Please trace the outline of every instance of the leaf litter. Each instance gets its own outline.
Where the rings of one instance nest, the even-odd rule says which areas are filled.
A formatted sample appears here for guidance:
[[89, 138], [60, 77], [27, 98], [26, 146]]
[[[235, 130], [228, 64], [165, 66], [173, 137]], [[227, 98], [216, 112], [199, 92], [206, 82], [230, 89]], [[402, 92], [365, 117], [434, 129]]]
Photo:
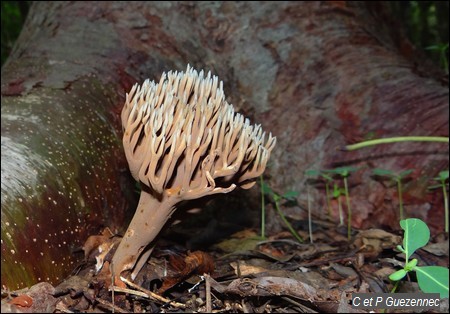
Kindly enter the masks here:
[[[150, 259], [134, 281], [127, 278], [112, 285], [109, 263], [120, 239], [108, 229], [87, 239], [84, 246], [85, 263], [79, 267], [78, 271], [55, 287], [45, 281], [28, 288], [17, 291], [2, 290], [2, 312], [32, 313], [37, 312], [71, 313], [106, 312], [149, 312], [172, 313], [190, 312], [205, 313], [269, 313], [310, 312], [365, 313], [351, 307], [351, 293], [387, 293], [394, 287], [388, 278], [404, 261], [404, 257], [395, 248], [402, 240], [400, 232], [391, 233], [380, 229], [359, 230], [355, 232], [350, 243], [342, 229], [327, 222], [321, 222], [314, 227], [314, 243], [298, 243], [289, 232], [281, 232], [264, 239], [260, 238], [255, 230], [247, 229], [238, 232], [203, 250], [190, 251], [169, 240], [161, 239], [155, 247]], [[448, 237], [437, 236], [434, 243], [418, 251], [419, 258], [430, 265], [448, 265]], [[415, 278], [408, 278], [400, 286], [399, 292], [419, 292]], [[298, 230], [302, 239], [309, 239], [306, 231]]]

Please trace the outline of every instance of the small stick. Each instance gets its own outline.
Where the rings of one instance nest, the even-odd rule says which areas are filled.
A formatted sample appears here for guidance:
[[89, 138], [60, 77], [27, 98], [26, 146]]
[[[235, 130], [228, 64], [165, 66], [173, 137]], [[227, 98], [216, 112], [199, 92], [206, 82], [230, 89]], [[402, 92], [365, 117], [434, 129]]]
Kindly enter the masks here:
[[149, 295], [143, 292], [136, 290], [129, 289], [127, 288], [123, 288], [116, 286], [114, 286], [114, 291], [118, 292], [122, 292], [127, 294], [134, 295], [139, 297], [148, 298], [146, 299], [150, 298]]
[[133, 288], [141, 291], [147, 294], [148, 297], [155, 300], [160, 302], [167, 303], [175, 307], [184, 309], [186, 307], [185, 304], [180, 303], [172, 301], [148, 290], [139, 286], [135, 284], [123, 277], [120, 277], [121, 280], [128, 285]]
[[204, 274], [206, 290], [206, 312], [208, 313], [212, 313], [212, 309], [211, 294], [211, 290], [210, 275], [208, 274]]
[[100, 298], [95, 298], [96, 301], [105, 306], [108, 308], [112, 309], [113, 312], [123, 313], [127, 313], [128, 312], [124, 310], [105, 300], [103, 300]]

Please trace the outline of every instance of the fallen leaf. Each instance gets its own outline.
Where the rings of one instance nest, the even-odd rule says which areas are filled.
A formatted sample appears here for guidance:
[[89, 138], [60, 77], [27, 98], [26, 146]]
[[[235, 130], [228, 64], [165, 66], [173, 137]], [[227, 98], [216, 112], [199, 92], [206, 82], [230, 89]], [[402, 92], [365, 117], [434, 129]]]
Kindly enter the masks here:
[[93, 252], [95, 250], [102, 244], [109, 241], [109, 239], [113, 237], [114, 235], [109, 228], [105, 228], [102, 232], [101, 235], [97, 235], [89, 236], [85, 242], [82, 248], [85, 254], [85, 259], [88, 260], [90, 256]]
[[31, 305], [27, 307], [22, 307], [20, 312], [33, 313], [53, 313], [56, 308], [56, 304], [58, 300], [53, 296], [55, 292], [55, 288], [50, 284], [46, 282], [41, 282], [36, 284], [29, 289], [26, 294], [32, 299]]
[[260, 266], [250, 265], [245, 262], [247, 261], [239, 261], [239, 263], [237, 262], [231, 262], [230, 265], [234, 270], [237, 276], [242, 276], [255, 275], [255, 274], [268, 271], [269, 270], [265, 268]]
[[17, 305], [23, 307], [30, 307], [33, 303], [33, 299], [29, 296], [25, 294], [24, 294], [14, 298], [9, 302], [12, 304]]
[[444, 241], [436, 243], [431, 243], [421, 248], [424, 250], [428, 252], [437, 256], [448, 256], [449, 254], [449, 243], [448, 239]]
[[[278, 295], [276, 296], [286, 295], [305, 300], [311, 301], [320, 299], [318, 290], [307, 284], [297, 280], [289, 278], [267, 276], [269, 277], [249, 278], [240, 278], [232, 281], [222, 292], [228, 293], [237, 294], [243, 297], [246, 296], [265, 296]], [[217, 287], [212, 284], [213, 289]]]
[[363, 253], [365, 258], [375, 258], [385, 249], [395, 248], [399, 244], [401, 243], [401, 237], [391, 233], [385, 231], [380, 229], [361, 230], [356, 237], [353, 243], [356, 248], [360, 250], [361, 253]]
[[168, 266], [170, 275], [163, 279], [163, 284], [158, 291], [159, 294], [163, 294], [163, 293], [177, 284], [187, 279], [192, 276], [197, 275], [202, 275], [206, 273], [213, 274], [215, 266], [213, 258], [208, 254], [204, 252], [200, 251], [195, 251], [193, 252], [189, 252], [184, 258], [178, 254], [174, 254], [169, 256], [169, 264]]
[[234, 234], [229, 238], [213, 246], [227, 253], [233, 253], [239, 251], [245, 251], [254, 250], [256, 247], [262, 240], [253, 230], [245, 229], [247, 230], [240, 231]]

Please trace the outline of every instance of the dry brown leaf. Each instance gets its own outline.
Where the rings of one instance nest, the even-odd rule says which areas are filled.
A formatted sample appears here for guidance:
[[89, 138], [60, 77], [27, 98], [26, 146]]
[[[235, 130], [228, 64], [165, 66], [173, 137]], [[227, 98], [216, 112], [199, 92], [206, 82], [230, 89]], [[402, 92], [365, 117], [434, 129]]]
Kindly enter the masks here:
[[245, 262], [247, 261], [239, 261], [239, 263], [237, 262], [231, 262], [230, 265], [234, 270], [237, 276], [243, 276], [254, 275], [259, 273], [268, 271], [269, 270], [265, 268], [260, 266], [250, 265]]
[[210, 255], [205, 252], [199, 251], [195, 251], [190, 253], [186, 256], [185, 261], [187, 266], [187, 270], [188, 270], [193, 274], [197, 274], [201, 275], [205, 273], [213, 274], [215, 268], [213, 259]]
[[447, 256], [448, 258], [449, 252], [449, 241], [448, 239], [446, 240], [441, 242], [435, 243], [431, 243], [421, 248], [424, 250], [428, 252], [437, 256]]
[[242, 278], [232, 281], [225, 290], [224, 292], [229, 293], [237, 294], [241, 296], [257, 296], [286, 295], [306, 300], [312, 301], [317, 299], [319, 295], [317, 289], [309, 285], [297, 280], [289, 278], [267, 276], [269, 277], [263, 277], [248, 279], [250, 278]]
[[50, 284], [46, 282], [40, 282], [33, 286], [27, 291], [26, 295], [27, 296], [23, 295], [17, 300], [15, 302], [28, 305], [22, 306], [19, 304], [11, 305], [13, 308], [10, 310], [25, 313], [53, 313], [56, 308], [57, 299], [53, 296], [55, 292], [55, 288]]
[[206, 273], [213, 274], [215, 266], [213, 258], [208, 254], [204, 252], [200, 251], [196, 251], [190, 252], [184, 258], [180, 255], [174, 254], [169, 256], [169, 264], [168, 266], [170, 270], [169, 272], [171, 275], [164, 278], [162, 287], [158, 291], [159, 294], [163, 294], [163, 293], [177, 284], [181, 282], [194, 275], [202, 275]]
[[361, 230], [356, 237], [353, 244], [360, 252], [364, 254], [365, 258], [375, 258], [385, 249], [394, 248], [401, 243], [401, 237], [391, 233], [385, 231], [380, 229]]
[[29, 296], [25, 294], [21, 295], [12, 299], [9, 303], [23, 307], [31, 307], [33, 303], [33, 299]]
[[85, 242], [82, 248], [85, 254], [85, 259], [88, 260], [90, 256], [93, 252], [95, 250], [101, 245], [106, 242], [110, 241], [110, 240], [114, 235], [109, 228], [105, 228], [102, 232], [101, 235], [97, 235], [89, 236], [87, 240]]

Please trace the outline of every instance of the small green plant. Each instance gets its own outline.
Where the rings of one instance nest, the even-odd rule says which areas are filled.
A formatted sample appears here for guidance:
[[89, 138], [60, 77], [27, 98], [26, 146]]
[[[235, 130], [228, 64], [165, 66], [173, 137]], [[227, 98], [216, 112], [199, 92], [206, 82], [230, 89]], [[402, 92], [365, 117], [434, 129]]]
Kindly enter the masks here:
[[314, 242], [313, 238], [312, 227], [312, 222], [311, 209], [311, 205], [310, 188], [308, 182], [307, 185], [307, 199], [308, 217], [308, 229], [309, 233], [310, 243], [312, 243]]
[[284, 199], [285, 200], [292, 201], [298, 196], [298, 192], [293, 191], [289, 191], [281, 195], [275, 192], [266, 184], [262, 181], [261, 180], [261, 185], [262, 193], [267, 196], [271, 198], [275, 205], [275, 207], [279, 215], [293, 236], [301, 243], [303, 243], [303, 239], [301, 237], [295, 230], [286, 218], [281, 210], [280, 206], [280, 202]]
[[427, 225], [422, 220], [414, 218], [405, 219], [400, 221], [400, 225], [404, 231], [403, 246], [399, 245], [397, 247], [401, 252], [405, 254], [405, 264], [403, 268], [393, 273], [389, 276], [390, 280], [397, 282], [391, 292], [395, 292], [401, 279], [405, 277], [408, 272], [415, 271], [417, 276], [418, 285], [421, 290], [426, 293], [440, 293], [441, 298], [449, 298], [449, 272], [448, 268], [437, 266], [417, 266], [418, 262], [417, 259], [410, 260], [411, 255], [418, 249], [424, 246], [428, 243], [430, 236], [430, 231]]
[[[310, 187], [310, 186], [307, 179], [306, 181], [307, 195], [308, 219], [308, 227], [309, 233], [310, 243], [313, 243], [314, 242], [313, 238], [312, 227], [311, 206]], [[321, 173], [314, 170], [306, 170], [305, 173], [306, 176], [316, 176]], [[328, 198], [328, 192], [327, 194], [327, 200]], [[329, 214], [331, 218], [330, 211], [329, 213]]]
[[431, 189], [438, 188], [442, 188], [444, 197], [445, 220], [445, 232], [449, 233], [448, 220], [449, 222], [448, 211], [449, 211], [448, 206], [447, 184], [447, 183], [449, 175], [449, 170], [446, 170], [439, 172], [438, 177], [432, 179], [439, 182], [440, 184], [436, 186], [432, 186], [428, 188]]
[[261, 238], [264, 239], [265, 239], [265, 205], [264, 192], [263, 187], [265, 183], [264, 182], [262, 174], [260, 177], [261, 195]]
[[400, 220], [404, 220], [403, 199], [403, 195], [402, 180], [408, 176], [414, 171], [413, 169], [409, 169], [396, 173], [390, 170], [375, 168], [377, 169], [373, 169], [373, 174], [377, 176], [383, 177], [387, 177], [393, 181], [397, 184], [398, 196], [399, 200]]
[[341, 196], [345, 195], [345, 190], [336, 183], [334, 183], [333, 188], [332, 194], [333, 198], [337, 200], [338, 204], [339, 218], [339, 222], [340, 220], [339, 226], [343, 226], [344, 224], [344, 220], [342, 206]]
[[[351, 151], [363, 148], [370, 146], [384, 144], [390, 144], [400, 142], [426, 142], [445, 143], [449, 144], [449, 137], [431, 136], [403, 136], [401, 137], [396, 137], [377, 139], [365, 141], [350, 145], [344, 146], [343, 150], [347, 151]], [[448, 180], [448, 169], [446, 173], [442, 171], [437, 179], [441, 182], [444, 192], [445, 217], [445, 229], [448, 233], [448, 202], [446, 190], [445, 181]]]
[[355, 172], [358, 169], [354, 167], [341, 167], [330, 170], [325, 170], [329, 173], [336, 174], [340, 176], [343, 180], [344, 184], [344, 192], [346, 200], [347, 208], [347, 214], [348, 226], [347, 230], [348, 238], [350, 241], [351, 235], [351, 229], [352, 213], [351, 209], [349, 192], [348, 183], [348, 179], [347, 179], [351, 173], [351, 172]]
[[446, 73], [446, 74], [450, 73], [448, 71], [448, 62], [447, 55], [449, 47], [449, 43], [448, 42], [446, 43], [441, 43], [434, 45], [426, 47], [427, 51], [428, 50], [436, 51], [439, 55], [439, 57], [441, 65]]
[[323, 180], [325, 184], [326, 198], [327, 207], [328, 215], [329, 219], [331, 219], [332, 213], [331, 203], [332, 195], [330, 191], [330, 185], [333, 181], [333, 178], [327, 174], [322, 170], [317, 170], [309, 169], [311, 170], [306, 170], [305, 173], [306, 175], [312, 177], [316, 177], [320, 176]]

